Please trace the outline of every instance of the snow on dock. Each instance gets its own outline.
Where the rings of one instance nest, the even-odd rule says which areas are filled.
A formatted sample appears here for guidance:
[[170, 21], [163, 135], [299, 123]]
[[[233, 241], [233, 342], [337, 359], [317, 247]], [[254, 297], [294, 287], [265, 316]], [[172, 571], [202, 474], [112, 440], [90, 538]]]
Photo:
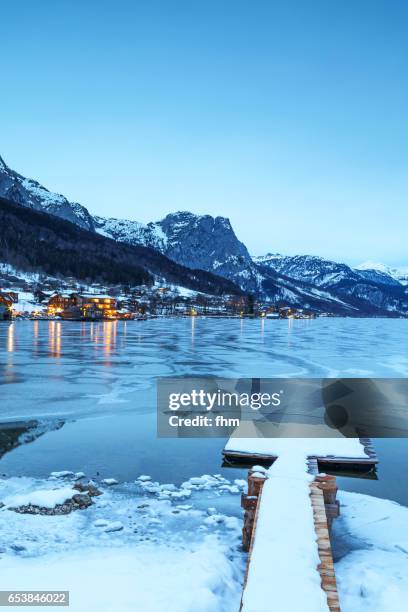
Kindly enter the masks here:
[[339, 506], [336, 500], [337, 487], [333, 476], [319, 475], [318, 458], [332, 458], [334, 462], [367, 460], [366, 444], [356, 438], [333, 438], [274, 439], [268, 438], [231, 438], [225, 448], [224, 455], [232, 457], [237, 453], [248, 458], [268, 458], [274, 460], [269, 470], [257, 465], [250, 470], [248, 480], [248, 495], [243, 495], [242, 504], [245, 510], [245, 517], [243, 533], [243, 548], [250, 551], [241, 605], [241, 612], [267, 612], [272, 608], [284, 612], [299, 610], [303, 612], [340, 612], [340, 608], [329, 534], [332, 519], [339, 515]]
[[326, 595], [321, 588], [320, 575], [316, 569], [320, 561], [318, 553], [309, 485], [313, 478], [307, 471], [307, 458], [301, 453], [281, 456], [267, 472], [259, 503], [256, 524], [246, 582], [242, 600], [242, 612], [266, 612], [271, 610], [271, 605], [280, 612], [291, 612], [298, 609], [304, 612], [328, 612]]
[[[268, 461], [272, 462], [284, 454], [296, 451], [300, 445], [306, 457], [316, 458], [320, 464], [332, 464], [359, 469], [360, 468], [372, 468], [377, 464], [378, 460], [370, 439], [366, 438], [346, 438], [340, 435], [328, 438], [322, 437], [305, 437], [299, 438], [293, 437], [293, 432], [289, 432], [288, 437], [256, 437], [260, 434], [254, 429], [255, 425], [249, 421], [244, 424], [246, 437], [242, 437], [242, 425], [238, 428], [228, 441], [223, 451], [224, 458], [230, 461]], [[307, 426], [303, 426], [303, 431]]]

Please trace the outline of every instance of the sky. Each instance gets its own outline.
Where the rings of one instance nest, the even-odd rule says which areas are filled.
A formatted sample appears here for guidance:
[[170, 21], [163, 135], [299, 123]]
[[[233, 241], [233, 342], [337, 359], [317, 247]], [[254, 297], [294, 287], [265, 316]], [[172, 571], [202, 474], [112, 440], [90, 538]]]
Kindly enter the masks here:
[[369, 260], [395, 265], [408, 265], [408, 125], [407, 118], [408, 98], [408, 4], [403, 0], [330, 0], [264, 0], [86, 0], [38, 0], [2, 0], [0, 49], [2, 58], [0, 154], [11, 168], [84, 205], [93, 213], [148, 222], [178, 210], [229, 217], [237, 235], [254, 255], [277, 251], [286, 254], [309, 253], [354, 264]]

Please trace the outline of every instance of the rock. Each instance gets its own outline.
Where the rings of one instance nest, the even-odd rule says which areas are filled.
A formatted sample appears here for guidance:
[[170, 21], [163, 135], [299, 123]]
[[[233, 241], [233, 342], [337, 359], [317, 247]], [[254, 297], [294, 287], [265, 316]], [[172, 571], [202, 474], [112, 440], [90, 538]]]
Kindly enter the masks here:
[[143, 503], [139, 505], [138, 504], [137, 509], [143, 510], [141, 509], [145, 509], [151, 506], [149, 505], [151, 504], [146, 503]]
[[116, 479], [112, 478], [107, 478], [102, 480], [103, 483], [109, 486], [112, 486], [118, 484], [118, 481]]
[[97, 487], [92, 484], [77, 483], [72, 487], [75, 489], [81, 492], [83, 492], [87, 493], [90, 497], [102, 495], [102, 492], [97, 489]]
[[102, 493], [101, 491], [97, 489], [97, 487], [91, 484], [88, 484], [88, 494], [91, 496], [98, 496], [102, 495]]
[[74, 476], [74, 472], [66, 470], [62, 471], [59, 471], [51, 472], [50, 476], [54, 478], [66, 478]]
[[98, 519], [94, 521], [93, 525], [96, 527], [104, 527], [108, 525], [109, 525], [109, 521], [108, 521], [104, 519]]
[[64, 503], [55, 505], [53, 508], [42, 507], [29, 504], [9, 509], [19, 514], [36, 514], [53, 516], [54, 515], [63, 515], [68, 514], [75, 510], [81, 510], [86, 508], [93, 504], [90, 494], [80, 493], [75, 495]]
[[92, 503], [91, 497], [89, 495], [85, 494], [75, 494], [72, 499], [75, 504], [77, 504], [80, 509], [86, 508], [90, 506]]
[[138, 477], [137, 480], [142, 482], [146, 482], [151, 480], [151, 477], [148, 475], [142, 475]]

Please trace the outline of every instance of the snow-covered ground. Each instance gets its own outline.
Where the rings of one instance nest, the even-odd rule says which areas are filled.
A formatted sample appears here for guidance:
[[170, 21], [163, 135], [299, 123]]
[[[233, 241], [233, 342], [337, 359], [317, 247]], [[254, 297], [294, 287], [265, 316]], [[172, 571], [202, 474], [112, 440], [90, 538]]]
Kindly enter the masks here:
[[[179, 486], [152, 482], [147, 474], [131, 483], [120, 483], [114, 487], [97, 484], [104, 494], [93, 499], [94, 504], [87, 509], [57, 516], [18, 514], [4, 506], [0, 510], [0, 589], [70, 590], [70, 609], [76, 612], [126, 612], [138, 609], [154, 612], [238, 612], [245, 566], [245, 556], [240, 550], [241, 521], [238, 513], [239, 494], [244, 488], [244, 481], [230, 482], [218, 475], [193, 478]], [[335, 565], [343, 612], [359, 612], [368, 609], [372, 612], [405, 612], [408, 595], [408, 509], [389, 501], [352, 493], [341, 493], [342, 515], [335, 523], [335, 538], [346, 544], [347, 554]], [[58, 502], [61, 496], [57, 492], [72, 486], [76, 475], [60, 477], [53, 475], [49, 479], [15, 478], [0, 480], [0, 501], [9, 501], [21, 495], [34, 501], [39, 491], [50, 502], [52, 494]], [[283, 560], [271, 554], [268, 566], [272, 574]]]
[[408, 599], [408, 508], [401, 506], [394, 502], [360, 494], [341, 491], [338, 496], [341, 503], [341, 516], [334, 523], [334, 536], [348, 546], [349, 551], [336, 565], [336, 576], [341, 599], [342, 612], [362, 612], [368, 610], [372, 612], [406, 612]]
[[89, 508], [66, 515], [50, 516], [19, 514], [7, 508], [9, 504], [46, 501], [48, 508], [53, 499], [57, 504], [67, 495], [74, 480], [52, 476], [47, 481], [28, 478], [12, 478], [0, 481], [0, 500], [7, 504], [0, 511], [0, 589], [70, 590], [70, 609], [75, 611], [122, 612], [138, 609], [153, 612], [232, 612], [238, 610], [245, 559], [240, 549], [241, 521], [230, 514], [229, 507], [239, 508], [239, 494], [243, 489], [245, 481], [229, 482], [220, 476], [207, 476], [190, 479], [179, 487], [152, 482], [146, 474], [141, 480], [113, 487], [97, 484], [104, 494], [93, 498], [94, 504]]

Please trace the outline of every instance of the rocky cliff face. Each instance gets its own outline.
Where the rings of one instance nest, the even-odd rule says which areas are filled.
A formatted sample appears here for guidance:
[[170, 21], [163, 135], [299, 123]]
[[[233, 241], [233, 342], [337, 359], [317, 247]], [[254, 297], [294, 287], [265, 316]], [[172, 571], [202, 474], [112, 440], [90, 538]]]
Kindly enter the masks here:
[[178, 212], [167, 216], [156, 224], [166, 237], [165, 250], [167, 256], [184, 265], [207, 270], [231, 280], [247, 291], [259, 291], [261, 278], [244, 244], [238, 240], [231, 226], [229, 219], [222, 217], [213, 217], [209, 215], [198, 216], [188, 212]]
[[178, 263], [196, 269], [200, 269], [208, 271], [233, 281], [246, 291], [258, 292], [262, 279], [244, 244], [238, 240], [232, 228], [229, 220], [223, 217], [200, 216], [187, 212], [177, 212], [168, 215], [160, 221], [145, 225], [132, 221], [112, 219], [95, 218], [96, 231], [119, 241], [127, 242], [131, 244], [142, 244], [157, 249]]

